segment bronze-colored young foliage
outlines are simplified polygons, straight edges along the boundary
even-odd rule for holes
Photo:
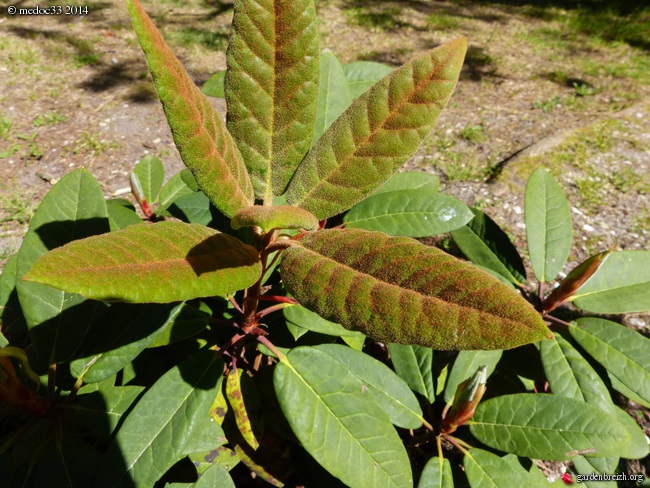
[[[506,349],[552,337],[537,312],[515,292],[495,278],[437,249],[425,246],[410,238],[389,237],[382,233],[351,229],[341,230],[327,230],[309,235],[284,252],[282,264],[282,278],[287,289],[302,304],[328,319],[361,331],[377,340],[405,344],[416,344],[444,350],[470,349]]]

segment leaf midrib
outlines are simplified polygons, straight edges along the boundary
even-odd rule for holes
[[[321,398],[321,397],[292,365],[287,357],[283,363],[283,364],[290,368],[295,374],[312,393],[317,400],[324,406],[326,410],[337,422],[340,426],[359,447],[364,452],[374,461],[377,466],[379,466],[393,486],[397,486],[393,480],[391,475],[387,472],[381,463],[377,461],[373,455],[366,449],[339,419],[339,418]]]
[[[382,130],[389,120],[396,114],[425,86],[432,82],[434,77],[441,71],[454,56],[456,52],[451,52],[443,62],[431,73],[429,77],[412,91],[410,96],[401,101],[376,128],[372,131],[359,143],[355,143],[355,147],[354,151],[349,151],[342,161],[338,161],[334,168],[326,175],[321,175],[319,183],[315,185],[309,190],[298,200],[292,204],[299,206],[306,200],[334,175],[338,172],[341,167],[346,165],[359,150],[361,148],[365,147],[368,141],[374,137],[380,130]],[[343,120],[344,115],[355,105],[353,103],[337,120]],[[436,101],[431,102],[436,105],[439,109],[443,109]],[[310,150],[307,156],[314,153]],[[438,81],[449,81],[447,80],[435,80]],[[367,95],[367,91],[362,96]],[[321,141],[324,140],[321,136]],[[379,83],[374,86],[378,86]]]

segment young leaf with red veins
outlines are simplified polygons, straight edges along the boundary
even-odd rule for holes
[[[298,168],[287,189],[287,203],[309,210],[321,220],[345,211],[374,191],[411,157],[434,126],[441,111],[449,100],[462,66],[467,44],[465,39],[457,39],[420,55],[385,77],[355,101],[327,130],[307,155]]]
[[[227,70],[225,80],[225,95],[228,107],[227,126],[241,151],[252,178],[255,195],[269,205],[273,196],[282,194],[296,168],[310,147],[317,107],[319,76],[319,55],[318,24],[313,0],[236,0],[227,57]]]
[[[289,206],[259,206],[255,205],[241,210],[232,218],[231,225],[233,229],[257,226],[261,227],[263,231],[267,232],[275,228],[282,229],[302,229],[310,231],[314,231],[318,229],[319,225],[319,221],[314,215],[303,209]]]
[[[139,303],[164,303],[218,295],[230,294],[254,284],[262,272],[258,252],[252,247],[244,244],[235,238],[201,225],[169,221],[150,225],[132,226],[120,231],[75,241],[49,252],[36,262],[25,279],[55,287],[71,293],[78,293],[88,298]]]
[[[428,247],[410,238],[389,237],[382,233],[351,229],[321,231],[308,235],[283,252],[281,270],[283,282],[287,289],[302,305],[347,328],[359,330],[376,340],[406,344],[415,344],[442,350],[477,349],[506,349],[548,338],[552,336],[537,312],[516,292],[488,274],[435,248]]]
[[[213,109],[205,95],[197,88],[179,60],[175,56],[137,0],[127,0],[127,4],[134,28],[146,57],[156,90],[164,109],[176,145],[183,161],[193,174],[200,188],[217,208],[227,216],[231,217],[242,208],[253,204],[253,190],[241,154],[217,113]]]

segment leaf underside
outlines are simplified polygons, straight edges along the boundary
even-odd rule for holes
[[[142,303],[149,302],[163,303],[231,293],[252,285],[262,272],[257,251],[234,238],[198,224],[188,224],[170,221],[149,225],[131,226],[121,231],[72,242],[47,254],[35,264],[26,279],[48,285],[98,300],[111,300]]]
[[[354,229],[321,231],[307,236],[284,252],[280,273],[286,288],[301,304],[327,319],[363,332],[376,340],[406,344],[416,344],[443,350],[466,349],[505,349],[547,338],[551,336],[540,317],[530,305],[512,290],[491,276],[436,249],[425,246],[410,238],[389,237],[384,234]]]
[[[301,163],[287,189],[287,203],[309,210],[321,220],[330,217],[348,209],[374,191],[414,154],[425,136],[430,132],[450,97],[459,75],[466,48],[466,39],[457,39],[418,56],[384,78],[360,97],[330,126]]]
[[[156,90],[164,109],[177,148],[185,165],[191,170],[199,186],[206,194],[217,208],[228,217],[232,217],[239,209],[253,204],[253,190],[241,154],[218,114],[214,110],[206,97],[194,83],[179,60],[175,56],[137,0],[126,0],[135,31],[146,57]]]
[[[229,44],[226,57],[228,67],[225,78],[225,95],[228,109],[227,126],[240,149],[250,173],[256,197],[270,202],[273,196],[282,194],[292,174],[310,147],[317,104],[319,76],[319,50],[318,25],[313,0],[236,0]]]

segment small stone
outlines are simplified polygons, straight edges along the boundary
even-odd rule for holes
[[[131,192],[131,188],[129,187],[125,187],[117,190],[113,193],[113,196],[117,196],[130,193]]]
[[[159,138],[155,138],[153,141],[154,144],[159,144],[161,141],[161,139]]]
[[[525,223],[518,223],[517,222],[516,227],[521,229],[525,229],[526,227]]]
[[[513,209],[514,212],[519,215],[522,214],[522,210],[520,206],[514,206]]]
[[[583,230],[587,232],[593,232],[595,228],[588,224],[584,224],[582,227]]]

